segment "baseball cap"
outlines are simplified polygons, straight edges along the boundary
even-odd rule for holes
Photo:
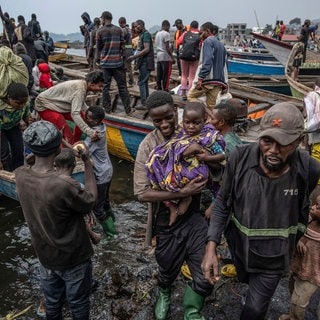
[[[260,125],[260,131],[259,138],[267,136],[273,139],[281,145],[285,146],[291,143],[297,139],[303,134],[304,128],[304,119],[302,114],[300,110],[293,104],[287,102],[283,102],[274,105],[267,111],[261,120]]]
[[[178,24],[182,24],[182,20],[180,19],[176,19],[174,24],[173,25],[173,26],[177,26]]]

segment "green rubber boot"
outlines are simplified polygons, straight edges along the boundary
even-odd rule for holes
[[[115,223],[115,216],[113,211],[111,208],[106,211],[107,217],[112,217],[112,219]]]
[[[171,288],[169,287],[163,287],[165,288],[159,287],[159,295],[158,299],[156,303],[155,310],[155,314],[156,320],[163,320],[167,319],[167,315],[169,308],[170,304]]]
[[[184,303],[183,301],[184,307],[184,320],[205,320],[205,319],[200,313],[204,305],[204,302],[205,298],[194,291],[191,288],[187,283],[184,296]]]
[[[116,233],[116,228],[113,220],[111,216],[110,216],[105,219],[105,220],[101,222],[102,227],[107,238],[109,240],[113,239],[117,232]]]

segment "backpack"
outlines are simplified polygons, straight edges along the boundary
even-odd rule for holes
[[[200,56],[200,49],[199,45],[200,41],[200,37],[199,33],[195,33],[190,31],[186,31],[188,32],[185,35],[183,44],[179,54],[180,59],[188,61],[194,61],[199,60]]]

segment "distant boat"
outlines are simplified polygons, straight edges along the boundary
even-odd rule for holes
[[[295,48],[293,48],[288,58],[285,70],[285,75],[291,91],[292,96],[297,98],[302,99],[311,91],[313,90],[314,83],[316,78],[320,77],[320,58],[314,55],[307,53],[306,62],[302,64],[300,68],[299,67],[299,72],[298,79],[295,80],[293,77],[293,68],[292,64],[295,53]],[[302,80],[308,78],[308,84]]]
[[[285,66],[288,60],[289,55],[292,49],[293,45],[289,43],[282,41],[277,40],[269,36],[264,35],[256,33],[250,33],[252,34],[254,38],[258,39],[264,46],[276,59],[278,61],[284,66]]]
[[[67,59],[67,50],[69,47],[68,41],[66,40],[67,41],[58,42],[54,42],[54,50],[49,56],[49,61],[52,62],[57,61],[63,59]]]
[[[269,36],[264,35],[255,33],[250,33],[252,34],[254,38],[258,39],[269,51],[283,66],[286,66],[288,60],[294,44],[286,42],[277,40]],[[320,53],[313,50],[308,49],[307,52],[307,58],[309,55],[309,58],[315,61],[320,59]]]
[[[231,59],[229,58],[227,62],[228,71],[229,73],[240,74],[264,75],[284,75],[284,66],[283,66],[277,62],[258,60],[236,59],[237,58]]]
[[[270,61],[277,61],[275,57],[271,54],[270,54],[268,50],[264,49],[254,48],[249,47],[247,48],[228,46],[225,46],[226,49],[229,57],[232,59],[236,58],[239,59],[249,60]]]
[[[237,74],[229,73],[228,78],[229,85],[233,83],[239,84],[243,84],[252,87],[286,95],[291,96],[291,92],[285,75],[263,75]]]

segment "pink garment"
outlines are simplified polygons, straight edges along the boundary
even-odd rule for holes
[[[198,65],[199,60],[195,61],[192,61],[180,60],[181,68],[181,90],[185,90],[192,87],[193,80],[194,80]],[[188,31],[189,30],[185,30],[180,36],[177,41],[176,40],[178,46],[183,44],[185,35]],[[195,33],[199,33],[199,29],[192,28],[190,31]]]
[[[192,87],[192,84],[195,77],[198,65],[199,60],[193,61],[180,60],[181,66],[181,73],[182,71],[181,80],[181,89],[184,90],[185,90]]]

